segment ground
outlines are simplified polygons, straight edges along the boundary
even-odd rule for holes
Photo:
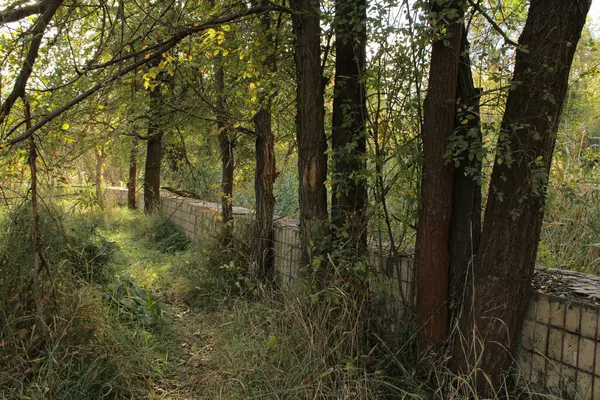
[[[158,399],[186,399],[203,398],[202,391],[207,381],[215,382],[228,375],[220,369],[215,349],[222,334],[225,308],[218,304],[227,300],[212,297],[219,295],[201,291],[200,287],[195,286],[205,273],[203,263],[206,259],[208,250],[197,244],[191,243],[168,227],[162,227],[167,232],[155,232],[163,222],[159,217],[148,223],[144,214],[121,209],[114,211],[104,228],[99,229],[101,234],[117,245],[117,252],[114,257],[119,267],[118,274],[132,280],[135,285],[148,291],[159,300],[164,328],[159,334],[166,362],[157,378],[147,380],[151,391],[147,398]],[[209,297],[209,301],[202,301],[202,297]]]

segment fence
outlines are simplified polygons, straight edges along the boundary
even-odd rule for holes
[[[540,388],[549,390],[562,398],[571,398],[579,400],[600,400],[600,306],[541,293],[533,292],[523,325],[517,357],[518,366],[516,373],[519,379],[524,378]],[[161,207],[173,223],[183,230],[192,241],[203,241],[218,231],[220,206],[215,203],[163,194],[161,194]],[[275,268],[281,287],[289,289],[293,287],[298,277],[300,253],[299,223],[295,220],[285,218],[274,221],[273,249]],[[413,304],[415,299],[413,262],[410,256],[403,256],[391,263],[391,271],[377,280],[378,288],[394,293],[408,305]],[[252,211],[234,206],[234,230],[243,231],[251,223]],[[120,205],[127,204],[127,189],[108,187],[105,193]],[[600,279],[586,276],[586,280],[595,279],[600,288]],[[142,196],[138,196],[138,204],[143,204]]]

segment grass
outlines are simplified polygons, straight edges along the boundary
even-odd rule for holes
[[[394,299],[349,293],[341,287],[326,287],[320,296],[286,294],[266,289],[258,295],[242,295],[237,285],[242,264],[232,275],[216,245],[192,243],[160,215],[148,218],[141,213],[120,208],[82,211],[56,208],[45,220],[46,252],[55,277],[45,289],[49,299],[41,317],[30,300],[19,300],[22,308],[9,311],[10,291],[3,292],[3,316],[0,334],[0,398],[39,399],[95,399],[99,398],[206,399],[479,399],[470,377],[456,377],[444,366],[443,357],[419,359],[414,352],[414,329],[410,321],[397,319],[396,330],[392,332],[381,322],[386,316],[377,312]],[[24,228],[3,236],[3,250],[11,249],[12,258],[3,257],[2,269],[28,263],[27,244],[16,245],[26,232]],[[533,388],[525,386],[525,390],[510,392],[510,398],[534,398]],[[28,225],[26,212],[16,224],[8,216],[7,223],[23,227]],[[42,318],[50,331],[40,331]],[[26,276],[28,269],[22,267],[20,274]],[[18,278],[10,287],[20,287]]]
[[[600,207],[600,188],[590,187],[581,188],[564,184],[563,187],[551,191],[548,201],[547,211],[542,229],[542,233],[538,251],[538,263],[546,267],[570,269],[593,274],[600,274]]]

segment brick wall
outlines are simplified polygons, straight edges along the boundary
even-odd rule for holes
[[[545,294],[533,292],[524,322],[517,358],[517,379],[524,378],[538,389],[551,391],[562,398],[571,398],[581,400],[600,400],[600,323],[600,307]],[[219,204],[165,194],[161,194],[161,206],[163,211],[175,225],[182,229],[191,240],[200,241],[208,239],[218,231],[220,222]],[[287,289],[293,288],[298,276],[300,253],[299,223],[295,220],[283,218],[274,221],[274,263],[280,285]],[[379,257],[380,270],[385,271],[373,282],[376,289],[395,294],[402,304],[398,309],[414,304],[415,297],[413,264],[410,256],[405,256],[391,263],[384,257]],[[234,207],[234,229],[240,234],[248,234],[253,212],[244,208]],[[127,189],[108,187],[105,194],[115,202],[122,205],[127,204]],[[144,204],[142,200],[138,197],[138,204]]]

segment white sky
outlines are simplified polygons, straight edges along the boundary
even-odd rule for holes
[[[598,22],[600,19],[600,0],[593,0],[589,14],[594,20],[594,22]]]

